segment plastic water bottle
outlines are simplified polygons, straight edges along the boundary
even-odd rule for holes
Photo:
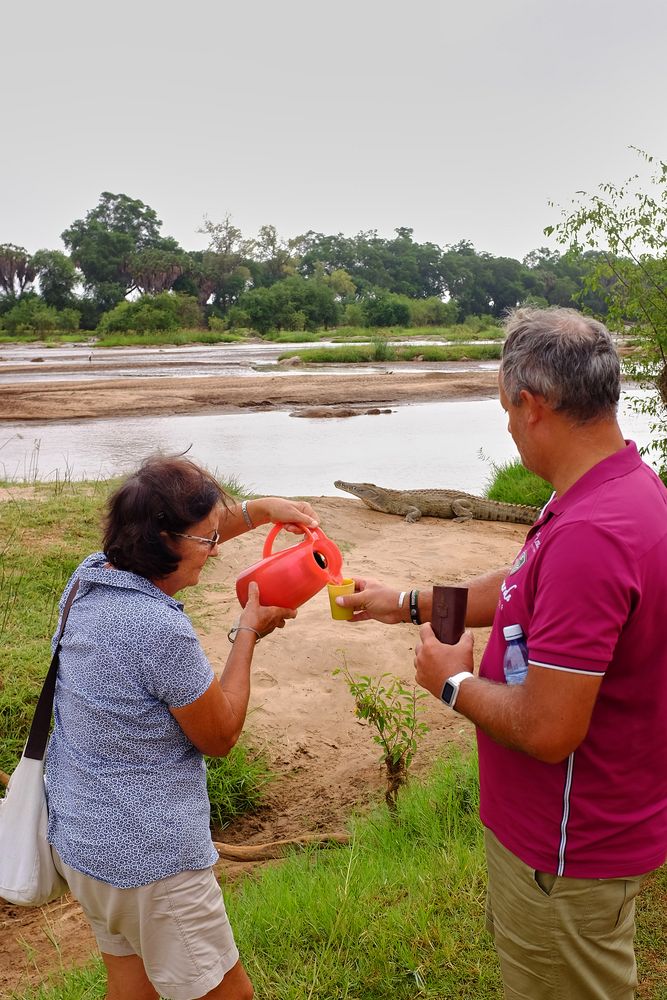
[[[503,660],[503,668],[506,681],[508,685],[519,684],[523,683],[528,673],[528,657],[527,646],[523,636],[521,625],[515,624],[503,627],[503,633],[507,644]]]

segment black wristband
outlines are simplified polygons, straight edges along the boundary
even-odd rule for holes
[[[419,613],[418,600],[419,591],[415,589],[410,592],[410,599],[409,603],[410,611],[410,617],[413,624],[418,625],[422,624]]]

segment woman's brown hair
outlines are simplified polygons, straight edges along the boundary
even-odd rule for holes
[[[229,497],[211,474],[183,456],[151,456],[143,462],[139,469],[127,478],[108,500],[104,525],[104,551],[110,563],[118,569],[128,570],[149,579],[163,579],[177,568],[181,558],[169,545],[165,532],[186,532],[194,524],[204,519],[217,504],[229,506]]]

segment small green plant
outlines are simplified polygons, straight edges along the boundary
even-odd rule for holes
[[[418,717],[421,707],[418,703],[426,697],[426,693],[418,693],[415,687],[408,688],[398,678],[384,672],[377,680],[365,675],[354,677],[345,663],[343,667],[335,670],[333,675],[342,674],[355,700],[355,714],[376,730],[373,739],[382,749],[381,759],[386,767],[386,783],[385,800],[390,811],[395,813],[398,794],[401,786],[407,782],[409,767],[417,747],[418,741],[428,730],[426,723],[419,721]]]

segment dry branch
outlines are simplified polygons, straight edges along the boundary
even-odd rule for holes
[[[262,861],[282,858],[292,849],[302,849],[309,846],[327,847],[335,845],[344,845],[349,843],[350,835],[346,833],[333,833],[318,835],[306,835],[297,838],[254,845],[232,845],[214,841],[214,846],[219,852],[221,859],[239,861]]]

